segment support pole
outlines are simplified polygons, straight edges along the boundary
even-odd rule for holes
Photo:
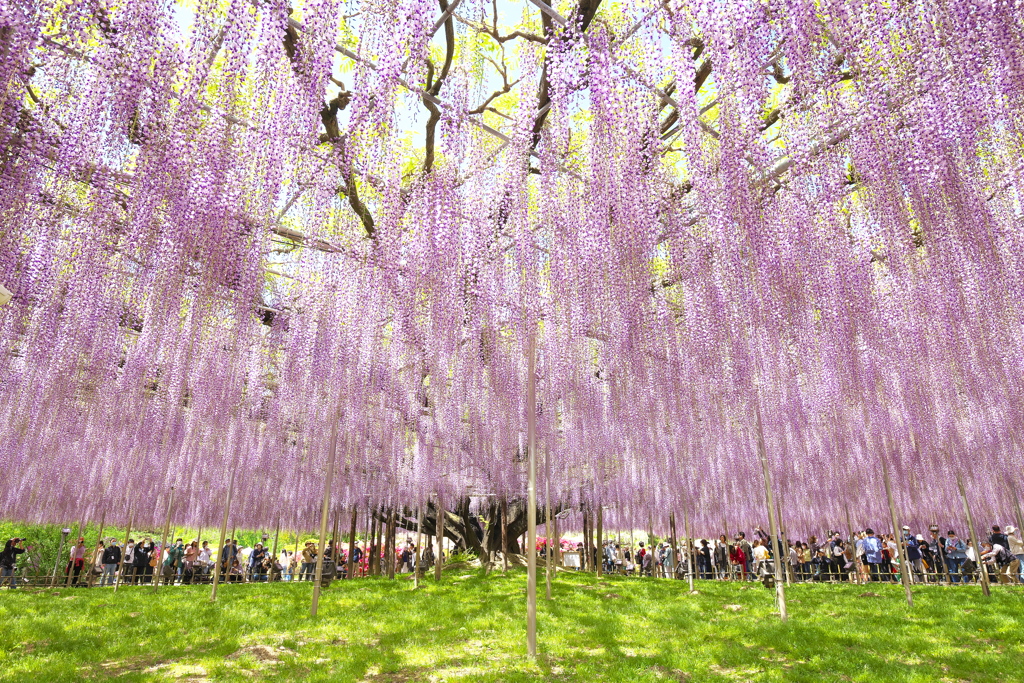
[[[686,537],[685,543],[687,548],[688,575],[689,589],[692,593],[694,590],[694,559],[693,555],[694,545],[691,526],[690,526],[688,510],[684,510],[684,533]]]
[[[902,534],[898,521],[891,488],[891,481],[886,459],[883,453],[882,464],[883,476],[894,536],[897,540],[897,557],[900,564],[901,574],[901,579],[904,589],[908,607],[913,607],[913,600],[909,578],[909,569],[906,556],[903,551]]]
[[[552,579],[553,551],[551,541],[551,529],[552,523],[550,477],[550,460],[548,448],[546,446],[544,459],[545,473],[545,535],[547,538],[545,558],[546,562],[546,600],[552,600]]]
[[[235,472],[233,468],[231,475],[227,493],[225,507],[220,535],[220,541],[217,550],[218,554],[217,561],[214,566],[214,574],[210,601],[215,603],[221,571],[221,567],[226,558],[221,556],[223,553],[226,540],[227,526],[233,491],[233,485],[235,478]]]
[[[124,560],[127,549],[127,547],[131,534],[134,516],[133,512],[129,515],[129,520],[125,536],[122,553],[122,558],[118,570],[115,574],[115,580],[114,591],[116,594],[124,569]]]
[[[600,502],[598,502],[596,516],[596,533],[597,537],[596,544],[598,556],[596,564],[596,574],[599,579],[603,576],[604,546],[603,543],[603,510]]]
[[[528,432],[528,485],[527,578],[527,649],[530,658],[536,658],[537,653],[536,634],[537,627],[536,620],[536,335],[535,330],[531,330],[529,338],[528,359],[528,383],[527,410]],[[586,551],[589,556],[590,548],[586,546]]]
[[[379,558],[379,548],[377,547],[378,525],[378,521],[376,515],[369,509],[370,520],[369,529],[369,537],[367,553],[367,576],[374,576]]]
[[[90,588],[94,585],[95,577],[92,570],[96,563],[96,555],[97,549],[94,549],[92,553],[92,558],[89,567],[89,576],[87,584]],[[101,519],[97,536],[97,547],[103,539],[103,532],[105,525],[105,515],[106,509],[101,514]]]
[[[418,523],[416,545],[414,551],[414,564],[413,568],[414,574],[414,589],[419,587],[421,568],[421,552],[423,533],[423,525],[424,519],[422,505],[417,508],[417,517]]]
[[[552,522],[553,528],[552,532],[555,540],[554,549],[554,554],[556,567],[558,566],[562,566],[562,553],[560,543],[560,534],[558,528],[558,517],[555,515]]]
[[[274,567],[277,562],[277,554],[279,537],[280,527],[280,520],[279,516],[275,526],[275,531],[273,543],[273,548],[271,552],[272,570],[271,568],[272,573],[274,571]]]
[[[435,581],[441,581],[443,561],[443,545],[445,518],[445,514],[440,492],[437,497],[437,507],[436,534],[437,553],[435,560]]]
[[[388,550],[385,554],[385,559],[387,562],[387,574],[388,578],[393,580],[395,577],[395,561],[397,540],[396,535],[396,518],[394,509],[392,508],[389,513],[388,531],[387,531],[389,539],[387,544]]]
[[[175,487],[172,486],[169,493],[163,537],[161,544],[160,554],[157,561],[156,570],[156,574],[154,577],[153,592],[156,592],[163,574],[163,554],[166,550],[166,545],[167,539],[170,529],[170,513],[174,495]]]
[[[957,482],[966,517],[968,522],[973,546],[975,551],[976,561],[981,573],[981,583],[983,595],[989,598],[990,592],[988,573],[981,558],[981,549],[975,525],[970,510],[961,474],[957,474]]]
[[[502,572],[505,573],[508,569],[508,510],[507,497],[503,496],[501,500],[501,529],[502,551]]]
[[[674,512],[669,514],[669,523],[671,539],[671,566],[669,569],[669,579],[676,579],[676,569],[679,559],[678,539],[677,538],[675,517]]]
[[[857,567],[856,544],[856,539],[850,515],[848,502],[845,505],[845,511],[848,530],[848,540],[850,545],[850,549],[853,555],[853,582],[856,584],[860,584],[860,573],[858,565]]]
[[[781,542],[781,547],[778,549],[779,561],[783,563],[783,572],[785,576],[785,582],[787,586],[791,586],[791,566],[789,562],[789,553],[788,542],[785,530],[785,526],[782,522],[781,509],[781,503],[777,501],[776,513],[780,526],[779,526]]]
[[[761,462],[770,524],[771,543],[775,543],[778,536],[777,532],[778,524],[775,513],[769,468],[759,405],[756,408],[756,429],[758,454]],[[782,580],[781,569],[781,561],[775,561],[775,585],[781,620],[785,622],[788,618],[784,584]]]
[[[55,562],[53,573],[50,584],[51,588],[55,586],[60,563],[62,558],[64,544],[69,535],[62,532],[61,535],[61,541],[59,545],[58,553]]]
[[[347,569],[346,573],[348,579],[354,579],[354,560],[353,562],[356,538],[355,540],[357,524],[357,507],[353,504],[350,527],[349,542],[349,548],[347,560]]]
[[[324,487],[321,516],[319,545],[310,613],[312,617],[317,616],[318,605],[320,594],[328,527],[328,519],[335,461],[337,450],[337,428],[340,415],[336,415],[332,421],[332,425],[328,458]]]
[[[73,563],[70,557],[71,548],[72,549],[77,546],[77,542],[72,541],[71,547],[69,550],[69,564],[66,584],[66,588],[70,588],[72,584],[73,570]],[[76,536],[84,539],[85,535],[85,526],[84,515],[78,526],[78,532]],[[84,557],[83,558],[83,571],[85,570]],[[81,574],[79,574],[79,582],[81,579]]]

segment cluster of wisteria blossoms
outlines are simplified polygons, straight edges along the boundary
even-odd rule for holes
[[[332,423],[340,427],[333,510],[525,495],[527,349],[536,338],[539,453],[548,459],[553,504],[562,509],[603,506],[605,526],[663,529],[673,511],[708,533],[767,521],[756,439],[759,419],[782,519],[793,530],[888,520],[880,466],[888,463],[900,512],[910,523],[959,523],[958,476],[979,516],[1010,522],[1015,494],[1024,499],[1024,2],[1011,0],[936,3],[863,0],[577,0],[502,2],[498,16],[489,0],[198,0],[28,0],[0,4],[0,283],[14,295],[0,313],[0,511],[30,520],[162,521],[171,486],[175,521],[212,526],[223,512],[229,477],[235,472],[233,524],[309,529],[317,524]]]

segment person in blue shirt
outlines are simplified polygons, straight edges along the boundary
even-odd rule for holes
[[[960,570],[961,566],[967,558],[966,550],[966,546],[962,540],[958,538],[953,530],[948,530],[945,545],[946,561],[952,583],[965,582],[963,577],[960,576]]]
[[[870,527],[864,531],[868,535],[863,541],[864,557],[870,568],[871,581],[880,581],[880,567],[883,562],[882,548],[880,539],[874,535],[874,532]]]

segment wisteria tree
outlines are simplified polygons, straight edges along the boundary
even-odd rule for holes
[[[703,534],[767,521],[762,459],[787,529],[816,529],[834,519],[881,526],[889,517],[881,471],[891,472],[896,506],[909,522],[959,522],[951,481],[962,475],[979,514],[1007,516],[1020,496],[1024,277],[1021,208],[1024,12],[1019,0],[958,4],[783,0],[707,3],[685,0],[581,1],[271,0],[9,2],[0,9],[0,282],[13,296],[0,310],[0,496],[5,516],[155,523],[167,510],[182,524],[220,520],[233,472],[237,525],[311,527],[318,517],[333,425],[339,469],[328,496],[332,513],[451,508],[453,530],[505,500],[522,509],[530,346],[535,339],[537,448],[548,456],[553,510],[605,510],[606,525],[665,528],[670,514],[686,511]]]

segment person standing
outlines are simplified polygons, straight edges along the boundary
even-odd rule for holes
[[[312,542],[307,541],[302,552],[302,560],[299,578],[301,580],[312,581],[314,577],[314,573],[317,556],[317,550]]]
[[[182,564],[185,552],[184,548],[183,539],[179,538],[168,549],[162,566],[164,579],[165,583],[173,585],[177,570]]]
[[[71,585],[74,586],[78,584],[80,575],[84,565],[85,558],[87,551],[84,538],[80,537],[76,545],[72,547],[70,551],[69,560],[65,574],[71,576]]]
[[[134,583],[135,572],[134,559],[136,543],[133,539],[129,538],[123,553],[122,562],[122,569],[121,582],[127,584]]]
[[[1011,563],[1010,573],[1013,574],[1016,569],[1016,582],[1024,584],[1024,543],[1020,536],[1020,530],[1011,525],[1006,527],[1006,532],[1008,544],[1006,549],[1016,558],[1016,565]]]
[[[744,560],[744,575],[753,580],[757,579],[752,572],[754,558],[752,545],[747,540],[744,532],[740,531],[736,539],[742,552]]]
[[[104,551],[102,555],[102,560],[103,572],[101,582],[101,586],[114,585],[116,577],[116,573],[122,558],[122,552],[119,546],[112,540],[110,544]]]
[[[5,583],[9,583],[9,588],[13,590],[16,586],[15,573],[17,562],[17,555],[24,553],[23,543],[23,539],[15,537],[6,541],[4,549],[0,553],[0,587]]]
[[[946,562],[950,577],[951,583],[966,582],[960,574],[961,567],[967,558],[966,546],[962,540],[958,538],[956,534],[953,530],[948,530],[945,542],[945,550]]]
[[[727,579],[729,574],[729,554],[727,538],[724,534],[719,536],[714,549],[714,561],[717,577],[720,581]]]
[[[874,531],[870,528],[865,530],[866,536],[863,540],[864,557],[870,569],[870,573],[871,581],[881,581],[880,577],[883,560],[882,544],[879,538],[875,536]]]
[[[213,565],[212,554],[212,550],[209,546],[209,541],[203,541],[200,548],[197,560],[197,571],[201,576],[199,581],[205,582],[210,572]]]
[[[908,569],[912,572],[915,582],[923,582],[924,578],[922,562],[922,554],[916,537],[912,535],[908,526],[904,526],[902,532],[906,550],[906,559],[909,564]]]
[[[267,578],[265,563],[264,562],[268,554],[261,543],[256,543],[254,548],[249,558],[249,568],[254,582],[265,582]]]
[[[767,565],[769,554],[767,549],[760,539],[755,539],[752,547],[753,559],[753,577],[760,577],[763,572],[767,573]]]
[[[931,524],[929,528],[929,534],[932,539],[930,543],[934,557],[934,570],[937,582],[941,583],[944,572],[944,567],[948,569],[948,564],[945,550],[946,542],[946,537],[940,535],[938,524]]]
[[[134,551],[134,560],[135,574],[133,583],[137,582],[141,585],[149,582],[152,576],[153,568],[151,563],[155,550],[154,544],[150,538],[146,537],[142,543],[136,545]]]

